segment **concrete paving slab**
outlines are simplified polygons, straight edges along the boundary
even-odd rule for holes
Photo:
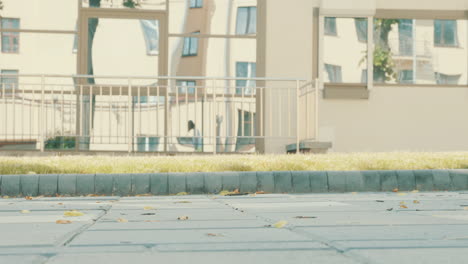
[[[223,186],[222,177],[217,176],[219,175],[210,174],[206,174],[204,175],[205,191],[208,193],[216,193],[216,194],[222,191]]]
[[[20,185],[20,176],[16,175],[3,175],[1,180],[0,191],[2,196],[18,196],[21,194]]]
[[[95,179],[95,189],[96,193],[102,194],[105,195],[112,195],[113,193],[113,175],[111,174],[96,174]]]
[[[414,173],[412,170],[399,170],[395,172],[397,173],[398,189],[401,191],[411,191],[416,189],[416,181]]]
[[[274,183],[275,184],[274,191],[276,193],[291,193],[293,190],[292,180],[292,176],[290,171],[275,171],[274,173],[273,171]]]
[[[76,192],[77,176],[75,175],[65,174],[67,175],[60,175],[58,179],[58,193],[61,195],[66,195],[71,196],[76,194]]]
[[[130,174],[113,174],[113,189],[112,191],[113,195],[120,196],[124,196],[131,195],[132,193],[132,175]]]
[[[414,175],[415,175],[416,189],[422,191],[432,191],[434,186],[433,185],[433,175],[432,170],[417,170],[413,171]]]
[[[309,173],[310,177],[310,180],[311,192],[315,193],[319,193],[328,192],[329,188],[329,186],[327,172],[323,171],[313,171]]]
[[[347,172],[339,171],[329,171],[328,173],[327,171],[328,179],[328,183],[329,191],[332,192],[346,192],[347,187],[346,186],[346,178]]]
[[[468,260],[468,250],[465,248],[429,248],[427,249],[386,249],[364,250],[353,250],[352,252],[357,254],[369,260],[370,263],[381,263],[386,264],[390,263],[409,264],[429,264],[452,263],[464,263],[467,258]]]
[[[193,194],[201,194],[205,192],[205,188],[204,173],[193,173],[189,175],[188,175],[186,179],[187,191],[188,193]]]
[[[50,196],[54,195],[58,193],[58,175],[49,174],[47,175],[40,175],[39,178],[39,186],[38,190],[41,195]]]
[[[177,194],[182,192],[186,192],[186,181],[187,173],[172,173],[174,174],[170,174],[168,178],[168,188],[169,194]]]
[[[132,185],[131,190],[132,188],[132,193],[137,195],[142,194],[149,194],[150,192],[150,174],[132,174]]]
[[[240,177],[238,172],[221,172],[216,174],[220,177],[222,178],[222,189],[225,190],[232,191],[240,188]]]
[[[166,173],[157,173],[153,174],[150,174],[150,188],[151,194],[156,195],[165,195],[169,194],[168,183],[168,174]]]
[[[20,177],[21,192],[23,196],[36,196],[38,195],[39,187],[39,175],[20,175]]]
[[[258,180],[257,186],[257,190],[265,192],[270,193],[274,192],[275,187],[275,183],[274,179],[273,172],[257,172],[257,182]]]
[[[433,170],[434,189],[440,191],[446,191],[450,190],[451,181],[450,174],[447,170]]]
[[[310,193],[311,191],[310,178],[310,173],[305,171],[293,171],[292,173],[291,171],[292,181],[292,188],[294,193]]]
[[[257,191],[257,173],[255,172],[239,172],[240,182],[240,192],[244,192],[253,193]]]
[[[18,256],[16,255],[12,256],[4,255],[0,255],[0,263],[5,263],[24,264],[42,264],[47,258],[42,256],[26,255]]]
[[[385,192],[388,192],[393,190],[396,188],[398,188],[398,183],[396,171],[392,171],[391,170],[387,171],[378,171],[381,181],[381,190]]]
[[[86,195],[95,193],[95,175],[93,174],[77,174],[76,177],[76,193],[79,195]]]

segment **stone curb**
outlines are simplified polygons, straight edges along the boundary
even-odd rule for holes
[[[0,195],[12,197],[31,196],[53,196],[114,195],[118,196],[151,195],[172,195],[180,193],[195,194],[216,194],[223,190],[232,191],[237,189],[243,193],[252,193],[258,191],[262,191],[266,193],[317,193],[358,192],[387,192],[395,190],[404,191],[418,190],[423,191],[451,191],[468,190],[468,170],[457,169],[455,170],[425,170],[349,171],[288,171],[254,172],[164,173],[130,174],[59,174],[37,175],[0,175]]]

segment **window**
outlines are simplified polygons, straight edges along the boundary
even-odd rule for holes
[[[159,21],[155,20],[140,20],[141,27],[143,32],[146,46],[147,54],[148,55],[158,55],[159,47]]]
[[[434,20],[434,45],[443,46],[458,46],[457,27],[457,21],[455,20]]]
[[[194,94],[195,92],[196,85],[196,81],[191,81],[181,80],[176,82],[176,85],[178,89],[178,93],[183,93],[183,94],[187,93],[190,94]]]
[[[413,20],[409,19],[400,19],[398,23],[399,39],[399,54],[403,56],[408,56],[413,55]]]
[[[402,70],[399,72],[398,81],[399,83],[408,84],[413,84],[414,82],[414,77],[413,79],[414,74],[413,70]]]
[[[238,10],[237,15],[236,34],[240,35],[255,34],[256,34],[256,15],[257,9],[254,5],[249,7],[239,7]]]
[[[342,73],[341,66],[333,65],[329,64],[325,64],[325,68],[328,75],[329,82],[334,83],[341,83],[342,81]]]
[[[455,85],[459,84],[459,82],[461,75],[448,75],[436,72],[435,75],[436,83],[438,84],[442,84]]]
[[[249,137],[250,136],[254,136],[256,128],[255,125],[255,120],[256,114],[251,112],[246,111],[238,110],[238,136],[236,144],[236,151],[245,151],[250,149],[255,142],[255,138]]]
[[[1,49],[3,53],[19,53],[19,33],[17,32],[2,32],[1,35]],[[1,28],[4,29],[19,29],[20,27],[20,21],[19,19],[11,18],[1,18]]]
[[[0,92],[4,89],[16,89],[18,86],[18,77],[16,76],[2,76],[5,75],[9,75],[7,74],[16,75],[19,73],[18,70],[1,70],[0,72],[2,75],[0,78]]]
[[[142,152],[154,152],[158,150],[159,143],[160,139],[159,137],[146,137],[141,136],[137,137],[137,151]]]
[[[236,65],[236,77],[239,78],[255,78],[256,76],[256,63],[252,62],[237,62]],[[236,94],[242,94],[246,95],[254,93],[254,90],[256,86],[256,82],[251,80],[236,80]]]
[[[368,25],[367,18],[356,18],[354,19],[358,40],[361,42],[367,42],[367,29]]]
[[[198,38],[194,37],[185,37],[184,40],[184,44],[182,56],[196,56],[198,53]],[[196,32],[192,34],[198,34],[201,32]]]
[[[325,32],[324,30],[325,35],[337,36],[336,18],[334,17],[325,17],[325,22],[324,27],[325,25]]]
[[[202,8],[203,6],[203,0],[190,0],[190,8]]]

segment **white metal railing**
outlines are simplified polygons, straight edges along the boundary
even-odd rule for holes
[[[317,135],[318,101],[314,83],[299,79],[261,78],[228,78],[181,76],[174,77],[58,75],[0,75],[0,150],[87,151],[168,152],[232,153],[275,152],[294,142],[299,150],[300,140],[315,139]],[[188,81],[196,85],[188,86],[179,80]]]

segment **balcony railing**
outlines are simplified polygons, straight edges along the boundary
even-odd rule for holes
[[[150,77],[35,75],[3,75],[0,90],[0,150],[70,151],[92,151],[170,153],[238,153],[275,152],[289,144],[298,144],[302,140],[315,139],[318,112],[316,91],[313,83],[296,79],[250,78],[170,77]],[[179,80],[190,80],[193,86],[179,85]]]

